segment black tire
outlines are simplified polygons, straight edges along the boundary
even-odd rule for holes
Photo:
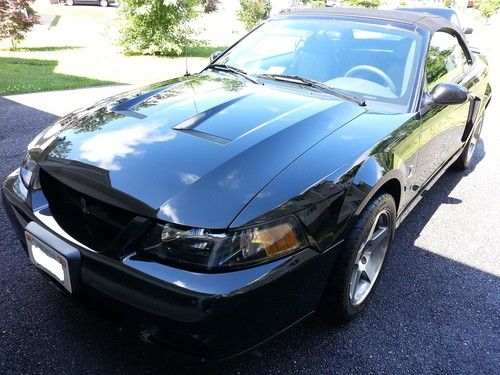
[[[384,268],[392,239],[394,235],[396,214],[396,205],[393,197],[389,194],[384,193],[374,197],[360,215],[345,239],[343,247],[338,255],[325,291],[320,309],[324,316],[337,322],[351,321],[363,310],[373,293],[379,281]],[[377,273],[365,297],[360,301],[355,302],[351,289],[354,272],[360,272],[358,264],[361,265],[359,257],[366,249],[366,241],[372,229],[377,227],[382,214],[387,218],[387,244]]]
[[[469,139],[460,156],[453,165],[454,168],[460,170],[464,170],[468,169],[472,160],[478,141],[479,141],[484,119],[483,117],[476,125],[473,130],[473,132]]]

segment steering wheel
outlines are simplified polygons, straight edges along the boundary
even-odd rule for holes
[[[381,78],[389,89],[394,93],[396,93],[396,89],[394,84],[391,78],[384,72],[380,69],[374,66],[368,65],[360,65],[350,68],[344,75],[344,77],[350,77],[354,76],[356,72],[362,71],[366,71],[374,74]]]

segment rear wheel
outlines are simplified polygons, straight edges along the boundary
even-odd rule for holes
[[[67,0],[66,3],[66,5],[71,6],[75,5],[74,4],[74,0]]]
[[[396,213],[395,199],[389,194],[384,193],[375,197],[362,212],[347,237],[333,269],[323,300],[323,311],[336,320],[345,321],[352,320],[362,311],[378,283],[380,275],[384,267],[391,241],[394,233]]]
[[[101,7],[107,7],[109,4],[110,3],[106,0],[100,0],[100,3],[99,3]]]
[[[481,119],[475,127],[471,136],[460,156],[457,160],[454,165],[457,169],[461,170],[465,170],[469,167],[475,151],[478,141],[479,141],[484,119]]]

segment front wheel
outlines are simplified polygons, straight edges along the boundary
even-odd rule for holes
[[[100,3],[99,3],[101,7],[107,7],[109,4],[110,3],[106,0],[100,0]]]
[[[389,194],[384,193],[375,197],[361,213],[356,223],[347,236],[343,247],[338,256],[322,301],[322,309],[328,316],[341,321],[352,320],[362,311],[377,285],[387,257],[389,246],[394,234],[396,213],[396,205],[393,197]]]
[[[484,119],[483,117],[477,125],[476,125],[470,138],[460,156],[454,164],[454,168],[461,170],[465,170],[469,168],[472,159],[478,142],[479,141]]]
[[[74,4],[74,0],[67,0],[66,3],[66,5],[71,6],[75,5]]]

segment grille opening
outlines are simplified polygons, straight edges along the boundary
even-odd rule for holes
[[[84,194],[64,184],[43,170],[40,170],[40,182],[42,190],[48,202],[51,211],[54,218],[60,227],[76,240],[95,251],[100,252],[105,251],[118,235],[136,215],[129,211],[106,203]]]

